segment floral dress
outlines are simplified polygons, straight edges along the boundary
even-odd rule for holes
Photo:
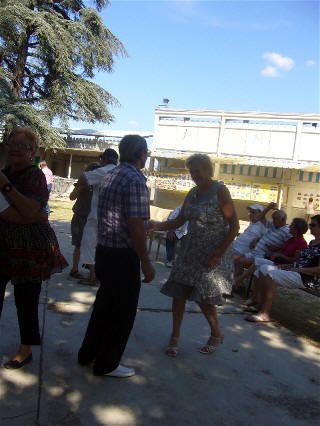
[[[0,275],[7,278],[11,279],[12,284],[16,284],[28,282],[37,282],[48,279],[54,272],[60,272],[68,264],[60,251],[57,239],[54,232],[49,223],[37,224],[15,224],[6,222],[0,219]],[[48,197],[48,193],[45,175],[40,169],[35,166],[30,166],[19,172],[14,174],[8,168],[3,170],[6,175],[15,188],[24,195],[39,202],[44,212]]]
[[[227,250],[218,266],[213,268],[207,266],[208,261],[212,252],[220,247],[229,232],[229,226],[220,207],[218,197],[218,190],[220,185],[217,181],[213,181],[211,188],[205,194],[200,194],[197,188],[193,188],[187,196],[183,208],[183,213],[185,218],[189,221],[188,232],[184,239],[175,264],[167,281],[162,288],[161,292],[169,297],[178,298],[183,298],[197,302],[215,305],[223,302],[222,294],[230,294],[232,285],[233,275],[233,259],[231,247]]]
[[[310,241],[308,248],[301,251],[299,259],[294,263],[294,267],[299,268],[308,268],[315,267],[319,266],[320,258],[320,244],[312,244],[314,241]],[[320,296],[320,276],[313,276],[304,274],[300,274],[304,285],[308,290],[316,295]]]

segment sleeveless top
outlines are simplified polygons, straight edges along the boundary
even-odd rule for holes
[[[188,232],[184,239],[175,264],[166,285],[171,283],[194,287],[200,295],[202,299],[213,298],[217,298],[223,294],[227,294],[231,292],[233,273],[233,259],[231,247],[228,249],[222,258],[220,263],[217,267],[211,268],[207,264],[211,254],[214,250],[219,248],[229,232],[229,225],[225,218],[221,209],[218,197],[218,192],[220,185],[217,181],[213,181],[209,190],[205,194],[200,194],[197,187],[193,188],[186,197],[183,207],[183,213],[188,223]]]

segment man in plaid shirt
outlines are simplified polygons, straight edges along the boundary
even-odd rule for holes
[[[140,266],[144,275],[144,282],[151,282],[154,277],[154,270],[149,259],[146,244],[146,231],[145,222],[149,219],[150,209],[149,192],[146,185],[146,180],[140,171],[145,165],[148,155],[148,149],[145,139],[137,135],[126,135],[119,144],[120,160],[120,165],[105,177],[100,190],[98,209],[98,244],[96,250],[95,264],[97,277],[101,284],[96,296],[93,310],[83,342],[78,355],[78,360],[81,365],[87,365],[94,361],[93,370],[94,375],[100,376],[129,377],[135,374],[134,370],[120,365],[120,361],[128,340],[135,318],[141,285]]]

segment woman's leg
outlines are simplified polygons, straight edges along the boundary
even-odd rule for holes
[[[72,267],[71,272],[77,272],[79,267],[80,255],[80,247],[75,246],[74,248],[73,257],[73,263]]]
[[[270,320],[270,313],[275,295],[276,295],[276,287],[277,287],[274,281],[267,275],[267,276],[262,277],[261,281],[262,287],[262,293],[260,309],[258,314],[262,319],[266,320]]]
[[[182,322],[185,309],[186,300],[184,299],[175,299],[174,297],[172,304],[173,319],[172,336],[179,338],[181,325]]]
[[[236,288],[237,287],[241,287],[241,286],[246,278],[249,277],[255,272],[256,268],[255,264],[254,263],[250,265],[252,266],[247,267],[249,268],[245,270],[244,269],[242,274],[237,276],[235,274],[235,279],[234,279]]]
[[[262,300],[262,296],[264,289],[262,285],[261,281],[263,278],[263,277],[260,273],[259,278],[258,278],[254,276],[253,280],[252,289],[252,304],[255,305],[261,306]]]
[[[211,333],[209,338],[207,342],[199,351],[204,354],[209,354],[215,351],[216,349],[223,340],[223,336],[221,332],[217,315],[216,309],[214,305],[203,304],[199,304],[202,311],[209,324]]]
[[[216,310],[215,306],[202,303],[199,303],[201,310],[208,322],[210,327],[211,332],[211,336],[219,338],[222,338],[222,336],[220,328]]]
[[[89,266],[88,264],[90,273],[89,276],[89,280],[93,282],[96,281],[95,265],[94,264],[90,264]]]
[[[172,331],[170,339],[168,346],[166,350],[167,355],[172,356],[177,356],[177,349],[178,342],[180,335],[180,330],[182,322],[185,309],[186,299],[176,299],[174,298],[172,302]]]
[[[16,355],[12,359],[22,362],[31,352],[31,345],[40,345],[41,342],[39,329],[38,312],[39,298],[41,290],[41,282],[35,283],[22,283],[14,286],[14,293],[21,338],[21,344]]]

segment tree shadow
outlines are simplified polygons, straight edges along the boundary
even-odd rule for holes
[[[226,306],[218,309],[225,340],[214,355],[201,355],[198,350],[208,337],[209,331],[206,321],[201,314],[186,312],[183,324],[178,358],[168,358],[164,353],[171,327],[171,314],[163,306],[158,294],[159,283],[154,284],[152,296],[159,305],[159,309],[139,309],[135,325],[124,356],[124,364],[135,368],[137,374],[129,379],[98,378],[92,375],[92,367],[82,367],[77,364],[77,352],[86,329],[96,288],[80,286],[64,273],[53,277],[43,291],[41,298],[41,309],[44,313],[45,324],[41,352],[35,351],[34,363],[17,372],[0,370],[0,395],[4,403],[0,410],[0,425],[30,425],[37,424],[45,426],[120,425],[220,425],[236,426],[257,424],[263,426],[271,423],[291,426],[314,425],[320,413],[318,396],[320,392],[319,365],[320,350],[277,324],[259,325],[245,322],[237,300],[228,300]],[[2,351],[12,353],[18,340],[18,329],[10,290],[6,299],[5,314],[0,326]],[[64,247],[70,244],[70,237],[65,231],[67,224],[58,224],[61,228],[60,239]],[[164,279],[168,273],[159,260],[156,268],[162,268],[159,279]],[[142,292],[149,291],[150,287],[143,287]]]

